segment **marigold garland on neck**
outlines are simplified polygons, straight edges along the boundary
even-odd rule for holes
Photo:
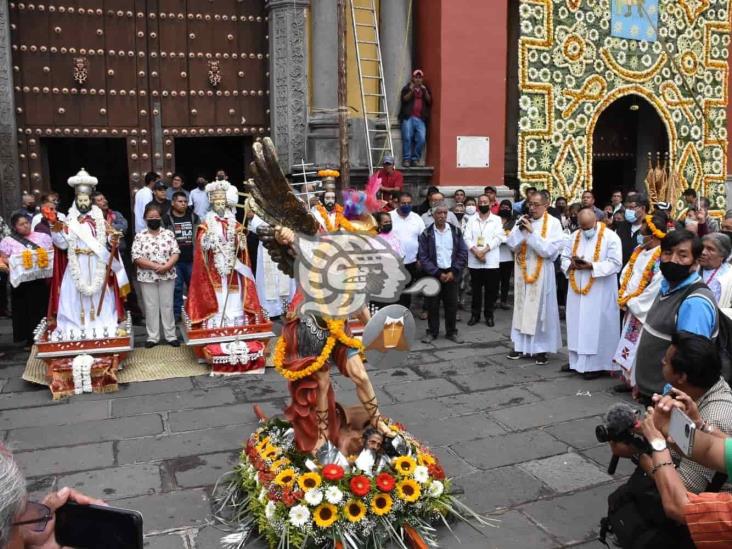
[[[518,259],[522,276],[526,284],[534,284],[539,278],[543,264],[543,257],[537,254],[537,260],[535,272],[531,275],[528,274],[527,269],[527,263],[526,259],[528,246],[525,239],[520,248]],[[544,213],[541,234],[541,238],[546,238],[548,227],[548,220],[549,216],[548,213]]]
[[[346,334],[344,329],[345,321],[341,320],[325,320],[330,333],[320,354],[312,364],[303,370],[297,371],[290,371],[284,368],[284,363],[286,347],[286,343],[284,338],[280,337],[277,342],[274,352],[273,362],[276,370],[289,381],[297,381],[313,374],[321,369],[329,358],[337,341],[345,346],[363,352],[364,347],[361,341],[354,337],[350,337]]]
[[[322,204],[317,204],[316,209],[322,217],[328,232],[334,232],[341,228],[351,232],[357,232],[358,230],[343,214],[343,209],[341,205],[337,204],[335,206],[335,211],[336,225],[334,226],[330,219],[327,211]]]
[[[648,227],[651,231],[654,237],[660,240],[662,240],[666,237],[666,233],[658,229],[655,225],[652,220],[652,215],[645,215],[645,221]]]
[[[634,251],[629,261],[619,289],[619,296],[617,302],[620,307],[625,307],[629,300],[639,296],[646,288],[652,279],[654,267],[661,254],[661,248],[657,247],[645,267],[643,273],[641,280],[636,290],[626,295],[626,290],[632,276],[634,266],[640,254],[644,249],[639,245]]]
[[[26,270],[30,270],[33,266],[33,255],[31,249],[25,249],[21,255],[23,268]]]
[[[593,286],[595,279],[591,274],[588,284],[584,288],[580,288],[577,284],[575,276],[575,269],[570,269],[569,274],[569,280],[572,290],[579,295],[587,295]],[[601,222],[600,228],[595,247],[593,259],[593,263],[599,261],[602,242],[606,228],[605,224]],[[581,231],[577,231],[572,250],[572,256],[577,258]]]

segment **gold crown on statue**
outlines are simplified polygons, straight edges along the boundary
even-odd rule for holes
[[[231,185],[228,181],[215,181],[206,185],[205,189],[210,202],[218,198],[222,198],[226,199],[227,195]]]
[[[74,190],[76,195],[83,194],[91,194],[98,182],[97,178],[92,176],[82,167],[78,173],[72,177],[68,178],[67,182]]]

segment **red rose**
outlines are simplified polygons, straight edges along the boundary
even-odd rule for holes
[[[428,471],[429,475],[435,479],[440,481],[445,479],[445,473],[443,468],[438,464],[433,464],[428,467]]]
[[[380,473],[376,478],[376,484],[379,490],[383,492],[389,492],[393,490],[395,485],[395,479],[390,474],[386,473]]]
[[[369,478],[363,475],[358,475],[351,478],[350,483],[350,490],[354,495],[362,497],[366,495],[370,492],[371,486]]]
[[[324,467],[322,471],[323,477],[328,480],[335,481],[340,480],[344,475],[344,471],[342,467],[336,464],[329,464]]]

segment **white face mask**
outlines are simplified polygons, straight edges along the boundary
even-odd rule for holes
[[[472,205],[469,205],[465,207],[465,213],[470,216],[474,215],[476,212],[476,206]]]
[[[596,232],[596,228],[594,227],[590,229],[584,229],[583,232],[585,238],[589,240],[590,239],[591,239],[595,236]]]

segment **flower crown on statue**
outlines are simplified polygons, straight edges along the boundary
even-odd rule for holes
[[[226,198],[228,192],[230,187],[230,182],[223,180],[225,181],[215,181],[207,184],[205,188],[207,194],[210,201],[211,201],[217,198]]]
[[[76,195],[83,194],[91,194],[98,183],[98,179],[92,176],[82,167],[77,174],[67,179],[67,183],[74,189]]]

